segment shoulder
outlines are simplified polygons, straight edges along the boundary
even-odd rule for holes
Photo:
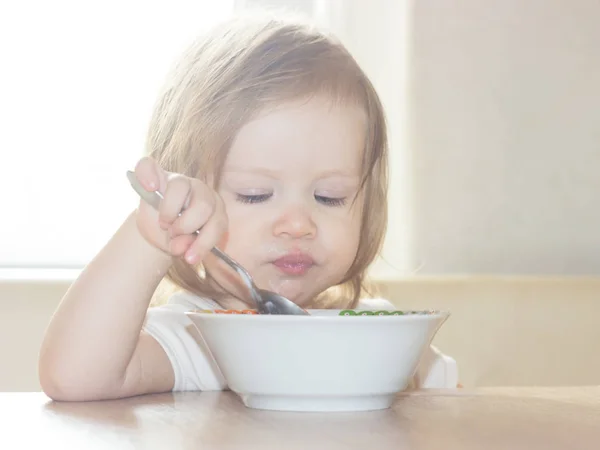
[[[219,305],[213,300],[205,297],[201,297],[186,291],[177,291],[168,298],[167,302],[161,305],[155,306],[148,309],[148,313],[153,313],[162,314],[170,311],[179,312],[185,312],[200,309],[218,309]]]
[[[165,336],[169,336],[172,338],[176,336],[186,335],[195,329],[190,319],[185,313],[196,310],[209,309],[218,309],[218,304],[212,300],[200,297],[185,291],[180,291],[171,295],[166,303],[161,305],[148,308],[143,328],[161,342],[160,336]]]
[[[414,387],[421,388],[457,388],[459,381],[457,360],[441,352],[437,347],[430,345],[422,355],[419,366],[413,378]]]

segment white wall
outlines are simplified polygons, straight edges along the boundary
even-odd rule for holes
[[[70,284],[70,279],[50,279],[34,281],[30,280],[8,280],[0,276],[0,391],[35,391],[40,390],[37,366],[39,348],[46,328],[52,314]]]
[[[409,65],[409,124],[406,148],[394,151],[407,151],[413,177],[412,226],[412,267],[423,265],[420,273],[519,273],[600,274],[600,124],[597,119],[600,102],[600,2],[596,0],[466,0],[412,1]]]

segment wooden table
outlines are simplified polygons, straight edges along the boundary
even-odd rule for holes
[[[324,414],[320,413],[279,413],[246,409],[233,393],[183,393],[146,396],[114,401],[82,403],[54,403],[40,393],[0,393],[0,449],[149,449],[298,449],[307,450],[328,449],[438,449],[442,450],[541,449],[600,449],[600,387],[577,388],[516,388],[411,392],[400,395],[392,409],[372,412]]]

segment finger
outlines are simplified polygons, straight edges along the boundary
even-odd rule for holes
[[[196,180],[191,180],[191,192],[189,196],[188,204],[182,214],[172,224],[170,228],[170,235],[175,236],[181,234],[190,234],[203,227],[215,211],[216,195],[210,188],[200,181]]]
[[[140,159],[136,165],[135,170],[135,174],[138,180],[146,190],[151,191],[160,190],[160,187],[166,185],[166,172],[160,168],[154,159],[146,156]]]
[[[197,237],[195,234],[190,234],[186,235],[180,235],[173,238],[169,241],[169,251],[172,255],[177,256],[183,256]]]
[[[186,205],[191,192],[191,184],[189,179],[181,175],[170,175],[166,187],[159,209],[159,221],[164,224],[172,225]]]
[[[219,241],[228,228],[228,220],[222,200],[217,197],[215,214],[214,212],[203,227],[197,238],[192,243],[185,253],[185,260],[191,264],[195,264],[204,259],[211,250]]]

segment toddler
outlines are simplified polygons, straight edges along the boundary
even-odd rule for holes
[[[380,251],[387,220],[387,147],[385,118],[380,101],[368,78],[341,44],[307,25],[270,17],[232,19],[214,28],[190,47],[173,69],[157,101],[147,136],[147,155],[135,166],[135,175],[147,190],[158,190],[165,196],[158,211],[141,201],[101,251],[88,264],[66,294],[49,325],[41,349],[39,367],[41,386],[50,397],[60,400],[98,400],[169,391],[227,389],[226,382],[185,312],[196,309],[246,309],[254,306],[239,275],[209,252],[216,245],[245,267],[259,286],[279,293],[305,308],[337,308],[394,309],[383,299],[365,298],[365,272]],[[416,386],[456,387],[455,361],[430,347],[413,379]],[[164,305],[148,308],[154,294],[164,278],[180,288]]]

